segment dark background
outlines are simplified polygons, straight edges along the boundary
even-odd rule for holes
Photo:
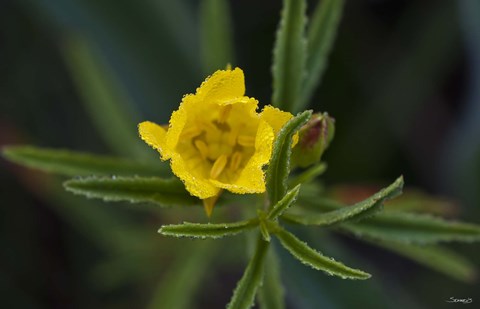
[[[336,120],[336,136],[324,158],[330,166],[324,177],[326,184],[385,185],[403,173],[407,188],[416,188],[434,196],[449,198],[456,217],[467,221],[480,223],[480,2],[472,0],[439,1],[363,0],[347,2],[326,73],[311,105],[316,111],[328,111]],[[128,143],[128,138],[136,138],[136,123],[147,119],[161,123],[166,122],[184,94],[193,92],[209,72],[202,72],[199,24],[199,1],[154,1],[35,0],[27,1],[0,0],[0,145],[23,144],[156,159],[156,155],[145,146]],[[0,209],[0,306],[4,308],[142,308],[151,303],[176,259],[165,254],[187,241],[169,241],[155,233],[167,210],[92,202],[63,193],[59,179],[19,167],[2,159],[0,173],[2,205]],[[461,283],[387,252],[342,236],[324,236],[314,246],[339,255],[344,261],[373,273],[374,278],[366,282],[348,282],[314,273],[287,256],[281,255],[289,303],[292,308],[323,307],[328,308],[379,307],[439,308],[453,306],[444,302],[451,297],[472,297],[477,302],[478,282]],[[231,62],[245,71],[248,94],[268,105],[271,92],[271,51],[282,1],[230,1],[235,59]],[[201,308],[221,307],[227,303],[244,266],[242,259],[223,251],[216,254],[221,263],[206,263],[202,275],[192,270],[192,277],[201,282],[194,305]],[[77,76],[82,68],[94,75],[101,72],[117,96],[112,100],[131,117],[123,123],[132,133],[123,134],[114,123],[114,111],[97,107]],[[452,245],[479,265],[479,246],[474,245]],[[94,55],[95,64],[90,67],[80,60],[79,49]],[[200,209],[193,214],[182,213],[178,216],[203,216]],[[241,241],[236,240],[236,250],[243,253]],[[308,1],[310,13],[318,1]],[[107,138],[112,134],[121,135],[113,142]]]

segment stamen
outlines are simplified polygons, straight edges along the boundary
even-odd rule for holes
[[[255,139],[253,136],[243,135],[239,135],[237,139],[238,144],[239,144],[242,146],[249,147],[253,147],[254,145]]]
[[[204,141],[197,139],[194,143],[195,146],[199,151],[202,158],[202,159],[206,159],[208,155],[208,147]]]
[[[219,113],[218,123],[225,123],[232,109],[232,105],[227,105],[223,107],[222,107]]]
[[[210,171],[210,176],[212,179],[216,179],[223,171],[227,163],[227,157],[226,155],[222,155],[218,157],[214,163]]]
[[[241,153],[237,151],[232,156],[230,160],[230,170],[232,171],[236,171],[239,167],[242,161],[242,155]]]

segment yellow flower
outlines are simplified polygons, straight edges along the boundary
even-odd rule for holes
[[[256,99],[244,96],[245,90],[244,75],[242,69],[236,68],[232,70],[219,70],[205,80],[195,93],[184,96],[178,110],[172,114],[168,129],[148,121],[139,124],[139,136],[148,144],[160,152],[162,160],[170,160],[173,173],[183,181],[188,191],[203,200],[206,212],[209,216],[222,189],[238,194],[253,193],[261,193],[265,191],[265,183],[263,166],[270,161],[274,136],[293,115],[267,105],[260,114],[256,112],[258,103]]]

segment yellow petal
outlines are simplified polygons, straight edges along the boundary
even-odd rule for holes
[[[169,159],[168,158],[165,153],[165,142],[166,130],[162,127],[152,122],[146,121],[138,125],[139,134],[142,140],[143,140],[149,145],[158,151],[161,155],[163,160]]]
[[[169,124],[169,129],[166,135],[166,149],[170,154],[174,152],[180,138],[180,136],[185,126],[187,119],[187,109],[194,105],[195,101],[194,95],[186,95],[183,99],[178,110],[172,113]]]
[[[282,111],[281,110],[269,105],[266,105],[260,114],[261,119],[265,120],[273,129],[274,130],[274,134],[277,135],[280,130],[284,125],[284,124],[290,120],[293,116],[291,113]]]
[[[265,121],[260,119],[255,141],[255,152],[249,160],[236,181],[232,183],[222,183],[215,180],[210,180],[214,185],[228,190],[231,192],[240,194],[251,193],[261,193],[265,191],[265,176],[262,167],[270,161],[274,137],[273,128]]]
[[[233,70],[219,70],[205,80],[197,90],[196,95],[200,101],[208,101],[214,103],[221,101],[227,101],[236,98],[243,97],[245,90],[244,74],[240,68],[236,68]]]
[[[183,181],[187,190],[191,195],[199,197],[201,199],[206,199],[214,196],[219,193],[220,189],[214,186],[209,180],[204,177],[195,176],[193,171],[189,170],[182,157],[177,153],[173,153],[171,160],[171,166],[173,173]]]
[[[276,136],[281,129],[293,116],[291,113],[282,111],[281,110],[269,105],[266,105],[260,114],[261,119],[265,120],[273,129]],[[298,132],[293,137],[293,142],[292,147],[296,145],[298,141]]]

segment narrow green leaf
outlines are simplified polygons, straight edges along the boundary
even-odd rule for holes
[[[307,169],[298,175],[290,181],[289,182],[289,187],[293,187],[299,184],[309,183],[311,182],[317,177],[321,175],[325,172],[327,168],[327,164],[322,162],[321,162]]]
[[[347,206],[331,211],[323,213],[305,212],[300,215],[294,214],[286,214],[284,218],[293,222],[306,225],[330,225],[348,221],[357,221],[374,214],[381,209],[385,201],[393,198],[401,194],[404,182],[403,183],[403,178],[401,175],[395,182],[368,198],[352,206]]]
[[[302,96],[301,103],[299,107],[301,109],[307,105],[320,82],[327,65],[327,60],[335,39],[341,16],[344,4],[344,0],[322,0],[317,6],[309,25],[307,36],[308,40],[307,65],[307,75],[302,90]]]
[[[276,138],[273,147],[272,156],[266,173],[267,189],[271,205],[275,205],[285,194],[287,190],[287,182],[290,166],[290,158],[292,150],[292,138],[296,131],[297,131],[310,119],[312,112],[310,111],[306,111],[299,114],[286,123],[282,129],[281,129]]]
[[[271,239],[269,231],[265,221],[261,220],[260,219],[259,226],[260,230],[263,240],[270,242],[270,238]]]
[[[233,42],[232,23],[230,17],[230,13],[229,2],[225,0],[205,0],[201,2],[200,14],[202,42],[202,56],[204,71],[207,74],[212,74],[214,71],[225,68],[227,64],[233,62]]]
[[[403,242],[406,243],[421,243],[425,244],[434,243],[442,241],[476,241],[480,240],[480,227],[479,225],[450,221],[444,219],[423,214],[390,211],[377,214],[375,216],[356,223],[343,223],[338,226],[340,229],[356,235],[359,237],[367,237],[379,240]],[[347,207],[339,202],[319,197],[314,194],[309,194],[306,190],[302,190],[299,195],[299,204],[303,207],[322,212],[334,211]],[[282,218],[291,219],[286,214]]]
[[[329,275],[333,275],[341,277],[343,279],[367,279],[371,277],[371,275],[360,270],[348,267],[343,264],[325,256],[310,247],[292,234],[278,226],[273,233],[278,237],[282,245],[296,258],[303,263],[315,269],[324,271]]]
[[[170,308],[183,309],[194,308],[195,292],[202,287],[202,284],[210,271],[210,267],[215,251],[215,245],[211,242],[203,241],[201,242],[192,242],[186,245],[184,249],[176,253],[173,264],[169,267],[167,272],[159,283],[154,292],[152,299],[146,309]]]
[[[238,282],[233,295],[226,309],[247,309],[253,306],[256,292],[262,282],[264,270],[264,263],[268,250],[269,242],[264,241],[261,236],[259,236],[254,254],[247,267],[240,281]]]
[[[274,250],[269,250],[265,266],[264,278],[262,286],[259,290],[258,297],[260,308],[265,309],[281,309],[285,308],[284,291],[280,274],[280,267],[278,258]]]
[[[166,176],[171,175],[168,165],[159,161],[158,164],[148,164],[112,157],[64,150],[34,147],[32,146],[10,146],[3,148],[2,152],[4,157],[16,163],[47,172],[68,176],[105,175],[121,175],[158,176]]]
[[[341,225],[340,228],[361,237],[368,237],[374,239],[407,243],[429,244],[446,241],[458,241],[471,242],[480,240],[480,226],[472,224],[450,221],[428,215],[424,215],[400,212],[389,212],[380,214],[376,216],[357,223],[346,223]]]
[[[286,111],[297,112],[301,110],[298,106],[301,94],[301,88],[305,77],[306,49],[305,29],[306,21],[306,0],[284,0],[280,23],[278,29],[276,36],[276,40],[273,52],[273,64],[272,68],[273,80],[273,87],[272,104],[277,107]]]
[[[97,177],[94,176],[69,180],[63,183],[66,190],[79,195],[83,195],[89,198],[97,198],[106,201],[127,201],[132,203],[147,202],[155,203],[164,206],[182,206],[198,204],[199,200],[188,193],[185,189],[184,184],[175,178],[165,179],[154,177]]]
[[[412,245],[397,242],[369,241],[373,244],[391,251],[415,261],[425,266],[442,273],[452,278],[466,282],[472,282],[476,277],[476,272],[474,264],[455,252],[443,247],[431,245],[430,246]]]
[[[290,206],[294,204],[296,200],[299,193],[300,187],[302,185],[297,185],[296,187],[292,189],[276,204],[274,206],[270,211],[267,216],[267,219],[272,220],[273,220],[282,215]]]
[[[222,237],[235,235],[258,226],[259,222],[258,218],[230,223],[219,223],[215,224],[207,223],[206,224],[185,222],[183,224],[173,225],[164,225],[157,231],[166,236],[183,237],[206,238],[222,238]]]
[[[89,114],[97,128],[99,133],[110,147],[118,153],[128,156],[141,157],[145,157],[148,149],[141,141],[138,136],[137,129],[137,121],[131,116],[136,114],[133,109],[133,105],[128,103],[126,95],[115,81],[110,73],[87,43],[80,39],[70,39],[65,45],[64,53],[67,64]]]

